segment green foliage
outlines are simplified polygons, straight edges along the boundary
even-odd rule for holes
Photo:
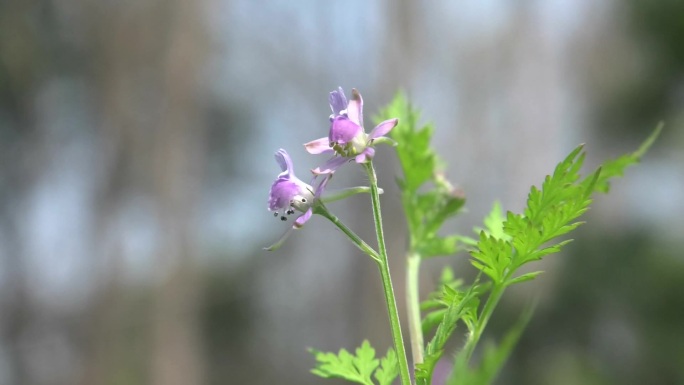
[[[398,94],[395,98],[374,120],[379,121],[394,117],[399,117],[399,124],[391,132],[391,136],[397,143],[396,150],[403,172],[403,178],[398,178],[397,182],[402,192],[402,204],[406,215],[410,239],[410,250],[423,258],[453,254],[459,249],[459,245],[468,241],[464,236],[441,236],[437,233],[446,220],[458,214],[465,202],[465,198],[461,191],[453,187],[444,176],[440,167],[441,163],[435,152],[429,145],[434,129],[430,123],[419,127],[420,112],[409,104],[402,94]]]
[[[637,150],[632,153],[624,155],[616,159],[604,163],[601,174],[596,183],[595,190],[604,193],[608,193],[610,189],[609,179],[619,176],[623,176],[625,169],[629,166],[639,163],[644,154],[648,151],[659,135],[664,125],[661,121],[654,131],[640,146]]]
[[[475,259],[471,261],[473,266],[491,278],[495,284],[501,284],[503,281],[512,257],[513,252],[511,242],[503,239],[498,239],[491,235],[487,235],[484,231],[481,231],[479,240],[477,244],[477,249],[470,254]]]
[[[427,334],[436,328],[442,320],[451,301],[446,299],[444,295],[445,290],[444,286],[449,286],[453,291],[460,290],[463,284],[463,279],[455,279],[453,270],[448,266],[443,269],[436,290],[428,295],[428,299],[422,302],[420,306],[420,311],[427,312],[422,322],[422,330],[423,334]]]
[[[568,155],[555,169],[553,174],[546,177],[540,189],[534,186],[530,190],[526,207],[523,215],[508,212],[506,220],[503,225],[504,231],[511,239],[506,250],[510,252],[510,259],[503,261],[499,259],[497,267],[501,274],[495,282],[502,283],[504,279],[510,284],[522,281],[516,278],[511,278],[514,272],[521,266],[531,261],[538,260],[547,255],[558,252],[568,241],[560,242],[550,246],[541,247],[551,240],[565,234],[579,226],[582,222],[574,221],[587,210],[591,201],[590,197],[601,170],[598,170],[581,182],[579,172],[586,154],[582,152],[583,146],[579,146]],[[485,255],[479,254],[480,259]]]
[[[541,271],[532,272],[516,276],[516,270],[523,265],[559,251],[569,240],[552,242],[576,228],[581,224],[577,219],[588,210],[593,192],[607,192],[609,179],[622,175],[627,167],[638,162],[653,142],[661,130],[660,125],[637,151],[609,162],[584,178],[580,177],[579,171],[585,158],[581,145],[573,150],[555,169],[553,173],[545,178],[540,188],[533,186],[528,196],[527,205],[523,214],[507,213],[504,221],[499,205],[495,204],[491,212],[484,220],[485,229],[478,229],[480,238],[471,254],[473,265],[492,280],[493,289],[475,323],[464,349],[457,357],[455,377],[451,378],[450,384],[486,384],[491,382],[500,369],[527,322],[529,315],[524,315],[521,322],[516,325],[498,348],[486,347],[480,367],[470,370],[468,363],[476,345],[506,287],[534,279]]]
[[[508,212],[504,221],[497,203],[484,221],[486,229],[480,229],[480,237],[475,250],[471,253],[473,266],[491,278],[494,283],[508,285],[524,282],[533,279],[542,272],[537,271],[514,277],[515,271],[523,265],[560,251],[562,247],[572,240],[567,240],[548,245],[547,243],[573,230],[584,222],[575,221],[588,210],[593,192],[608,192],[610,178],[622,175],[627,167],[638,162],[655,140],[662,128],[662,123],[637,151],[608,162],[582,180],[579,173],[585,158],[582,146],[578,146],[563,161],[557,165],[552,175],[546,177],[540,188],[533,186],[528,196],[527,205],[522,215]]]
[[[456,356],[454,370],[447,382],[448,385],[483,385],[490,384],[494,380],[513,350],[523,332],[533,313],[533,308],[529,307],[523,313],[518,320],[507,333],[500,344],[497,346],[491,343],[485,345],[483,357],[481,363],[475,368],[469,368],[467,358],[462,352]]]
[[[509,236],[504,232],[504,224],[505,218],[502,213],[501,202],[495,201],[492,208],[490,212],[484,219],[485,229],[477,228],[475,229],[478,234],[482,231],[485,231],[486,234],[492,236],[497,239],[511,240]]]
[[[399,373],[399,366],[396,354],[393,349],[389,349],[385,357],[379,360],[375,358],[375,350],[366,339],[364,340],[361,347],[357,348],[354,356],[345,349],[341,349],[338,354],[321,352],[314,349],[308,349],[315,357],[317,361],[317,365],[311,372],[324,378],[341,378],[349,381],[366,385],[375,385],[371,378],[372,375],[379,385],[390,385]]]
[[[479,304],[478,297],[482,295],[487,290],[489,285],[475,285],[467,290],[462,289],[462,280],[458,279],[447,283],[440,284],[437,292],[430,293],[427,300],[421,303],[421,310],[427,312],[424,318],[422,328],[424,334],[427,334],[436,328],[443,320],[445,315],[453,304],[460,304],[461,302],[470,301],[466,305],[465,311],[461,319],[471,331],[477,316],[477,308]],[[472,291],[473,298],[467,294]]]
[[[432,179],[434,172],[437,168],[439,161],[436,154],[430,147],[430,142],[434,129],[432,125],[428,124],[419,128],[418,123],[420,112],[412,107],[406,99],[403,94],[399,93],[390,104],[381,110],[375,120],[376,122],[395,117],[399,119],[399,124],[391,132],[392,139],[397,140],[397,153],[404,172],[404,177],[401,181],[402,190],[416,191],[422,185]]]
[[[437,306],[441,305],[441,309],[431,312],[426,318],[426,320],[441,318],[438,323],[435,334],[426,347],[424,361],[416,366],[415,376],[417,385],[429,385],[435,366],[443,354],[445,345],[455,329],[459,320],[462,320],[471,331],[477,320],[477,311],[479,304],[478,296],[480,293],[480,288],[476,283],[465,292],[457,289],[458,284],[443,284],[441,294],[438,300],[435,301]]]
[[[399,366],[396,354],[394,350],[390,348],[387,352],[386,356],[380,360],[380,366],[375,372],[374,376],[377,381],[379,385],[390,385],[399,374]]]
[[[481,230],[477,249],[472,253],[473,265],[491,278],[494,283],[508,285],[533,279],[539,272],[531,273],[518,277],[513,277],[515,271],[524,264],[540,259],[545,256],[559,251],[569,240],[546,246],[546,243],[573,230],[583,222],[574,221],[587,210],[591,201],[590,197],[601,174],[601,168],[581,181],[579,171],[586,155],[582,152],[583,146],[579,146],[568,155],[555,169],[553,174],[546,177],[540,189],[534,186],[530,190],[524,214],[507,213],[505,221],[501,222],[500,212],[496,204],[485,222],[488,231]]]
[[[445,178],[440,160],[429,144],[434,130],[431,124],[419,125],[420,114],[400,94],[375,118],[379,121],[398,116],[400,124],[391,131],[403,174],[398,180],[409,233],[409,266],[413,266],[411,300],[409,304],[416,304],[409,313],[411,333],[421,337],[414,340],[415,380],[417,385],[429,385],[437,362],[443,357],[446,345],[460,321],[468,330],[465,346],[456,356],[453,374],[448,383],[452,385],[491,383],[499,372],[519,339],[532,314],[532,309],[526,310],[498,345],[490,344],[485,346],[478,365],[472,367],[470,361],[493,313],[508,286],[532,280],[543,272],[537,271],[521,274],[517,271],[524,265],[560,251],[571,239],[560,239],[583,223],[578,219],[588,210],[594,192],[608,192],[610,179],[623,175],[626,168],[638,162],[659,135],[662,125],[634,152],[611,161],[584,177],[579,174],[585,159],[582,145],[576,148],[546,176],[540,186],[531,186],[523,213],[504,212],[497,201],[483,221],[483,228],[476,228],[477,240],[457,235],[443,236],[438,233],[445,222],[459,213],[465,202],[464,195]],[[325,378],[339,378],[366,385],[390,385],[400,372],[399,358],[391,348],[383,359],[375,358],[375,350],[366,341],[352,354],[342,348],[338,354],[313,351],[318,365],[311,372]],[[473,285],[466,285],[448,268],[444,269],[437,290],[419,305],[424,315],[422,323],[418,309],[417,268],[421,259],[442,255],[450,255],[465,247],[470,248],[471,264],[480,271]],[[434,333],[421,351],[423,335]],[[490,279],[481,283],[483,275]],[[408,382],[408,376],[403,376],[404,383]],[[407,373],[403,365],[401,374]]]

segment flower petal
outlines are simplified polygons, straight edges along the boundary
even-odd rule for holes
[[[371,147],[367,147],[364,151],[355,157],[356,164],[357,163],[365,163],[371,160],[375,153],[375,149]]]
[[[332,173],[328,174],[326,174],[325,178],[322,180],[316,188],[315,195],[314,193],[315,198],[319,198],[322,194],[326,188],[327,184],[332,177]]]
[[[362,113],[363,105],[363,101],[360,93],[356,89],[352,89],[352,98],[349,102],[347,109],[347,113],[350,120],[355,123],[361,127],[363,127],[363,117]]]
[[[317,175],[321,175],[334,173],[339,167],[348,161],[348,159],[340,156],[336,156],[328,160],[324,165],[320,166],[315,169],[311,170],[311,172]]]
[[[269,197],[269,210],[274,211],[290,206],[290,200],[301,192],[302,187],[295,182],[289,179],[280,177],[271,186]]]
[[[374,139],[383,136],[391,131],[398,123],[398,118],[386,120],[377,125],[371,132],[369,136],[370,139]]]
[[[279,149],[275,154],[275,158],[277,162],[280,166],[282,171],[278,178],[287,178],[287,179],[291,178],[294,174],[293,166],[292,161],[288,153],[283,149]]]
[[[357,136],[363,133],[363,128],[345,116],[338,116],[332,121],[328,139],[329,139],[330,143],[336,143],[343,145],[352,141]]]
[[[306,151],[313,154],[331,153],[335,151],[330,147],[330,142],[328,136],[323,138],[317,139],[304,144]]]
[[[306,212],[295,220],[294,224],[294,228],[301,228],[311,217],[313,212],[312,208],[309,208]]]
[[[329,103],[334,116],[340,115],[340,112],[347,109],[347,100],[341,87],[338,87],[338,90],[330,92],[329,97]]]

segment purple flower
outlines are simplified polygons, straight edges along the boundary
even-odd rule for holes
[[[268,205],[268,209],[273,212],[275,217],[279,217],[282,221],[286,221],[289,216],[298,212],[303,213],[294,222],[292,227],[273,245],[267,248],[267,250],[274,250],[280,246],[290,234],[291,230],[301,228],[311,217],[313,213],[313,209],[318,199],[325,188],[330,176],[327,176],[320,181],[316,189],[301,180],[295,176],[292,161],[288,153],[283,149],[279,149],[275,154],[275,159],[280,166],[282,171],[272,185],[270,191]]]
[[[375,152],[373,145],[376,140],[390,141],[385,135],[398,124],[398,119],[389,119],[378,124],[369,134],[365,133],[363,126],[363,101],[361,95],[356,89],[352,89],[352,98],[348,103],[341,86],[336,91],[332,91],[329,96],[329,102],[332,112],[330,119],[331,124],[328,137],[318,139],[305,144],[306,150],[312,154],[323,154],[328,153],[336,155],[323,165],[313,170],[313,174],[330,174],[346,162],[353,159],[358,163],[365,163],[371,160]]]

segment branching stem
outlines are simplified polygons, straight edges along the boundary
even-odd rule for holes
[[[377,177],[371,161],[364,165],[370,182],[371,192],[371,199],[377,239],[379,255],[379,259],[377,262],[381,275],[394,345],[399,363],[400,375],[402,385],[410,385],[411,383],[407,358],[401,330],[398,311],[391,280],[388,259],[383,230],[380,204]]]
[[[328,211],[326,207],[322,205],[318,205],[316,209],[316,213],[323,216],[329,220],[337,227],[363,252],[371,257],[376,263],[380,263],[380,258],[377,252],[350,229],[340,221],[338,217]]]
[[[505,287],[503,284],[495,284],[478,318],[478,322],[474,330],[468,338],[463,350],[466,362],[469,361],[491,317],[503,294]]]

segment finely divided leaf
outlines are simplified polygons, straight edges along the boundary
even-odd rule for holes
[[[507,285],[510,285],[514,284],[528,281],[533,280],[537,276],[543,273],[543,271],[534,271],[536,272],[526,273],[521,275],[506,282]]]
[[[391,347],[387,353],[385,357],[381,359],[380,363],[380,367],[375,371],[374,377],[379,385],[390,385],[399,374],[399,365],[395,351]]]
[[[622,175],[626,167],[639,161],[658,135],[662,126],[659,126],[651,136],[633,153],[608,162],[594,172],[582,179],[579,173],[585,158],[582,145],[575,148],[562,162],[557,165],[552,175],[546,176],[540,188],[535,186],[531,187],[524,214],[516,214],[508,212],[502,225],[499,206],[495,204],[493,210],[485,220],[485,230],[480,229],[480,237],[476,249],[472,254],[472,264],[491,278],[494,283],[508,285],[532,279],[537,275],[529,275],[513,278],[515,271],[524,264],[540,259],[547,255],[559,252],[570,240],[547,245],[551,241],[572,231],[584,222],[576,220],[587,211],[592,201],[591,196],[594,191],[607,192],[610,178]]]
[[[424,335],[436,328],[443,319],[448,307],[452,301],[451,297],[447,300],[445,295],[446,285],[452,290],[456,291],[463,285],[463,280],[455,278],[453,270],[449,266],[445,266],[442,271],[439,282],[437,286],[437,290],[428,294],[428,299],[420,303],[420,310],[427,313],[422,321],[422,330]]]
[[[476,283],[466,292],[459,291],[447,285],[443,285],[442,301],[449,304],[445,311],[441,312],[442,318],[432,339],[426,347],[424,361],[416,366],[415,370],[416,382],[417,385],[429,385],[431,380],[434,369],[437,363],[443,354],[445,345],[448,339],[456,328],[457,321],[463,320],[469,328],[475,323],[477,316],[477,309],[479,305],[478,296],[480,291]]]
[[[637,150],[630,154],[624,155],[616,159],[606,162],[602,167],[601,176],[596,183],[595,190],[600,192],[607,193],[610,189],[609,179],[617,176],[621,176],[624,174],[624,170],[629,166],[638,163],[655,141],[660,134],[664,125],[661,121],[654,131],[641,145]]]
[[[430,142],[434,129],[430,124],[419,127],[420,112],[410,106],[403,94],[399,93],[389,105],[383,109],[375,119],[376,123],[391,118],[399,118],[399,124],[391,131],[390,135],[397,143],[397,153],[404,172],[404,177],[402,183],[402,189],[415,191],[423,184],[432,178],[438,162],[436,154],[430,147]]]
[[[495,284],[503,283],[503,281],[512,257],[513,248],[510,241],[495,238],[494,236],[488,235],[482,230],[480,233],[480,239],[477,245],[477,249],[470,254],[474,259],[470,261],[478,270],[490,277]]]
[[[420,243],[420,247],[418,249],[419,254],[424,258],[437,256],[454,254],[459,249],[459,243],[463,243],[463,237],[459,236],[450,236],[444,237],[435,235],[435,236],[425,239]]]
[[[400,123],[389,134],[397,143],[396,149],[403,173],[403,178],[398,178],[397,182],[402,192],[402,203],[407,219],[410,237],[410,250],[424,258],[457,253],[460,245],[470,240],[462,237],[443,237],[437,233],[446,220],[459,213],[465,202],[462,192],[451,185],[441,172],[439,159],[429,144],[434,130],[431,124],[419,126],[420,113],[410,105],[402,94],[398,94],[393,101],[374,119],[378,122],[387,119],[397,117]]]
[[[370,379],[372,374],[379,365],[379,361],[375,357],[375,351],[367,340],[364,340],[361,347],[356,349],[356,356],[354,360],[354,364],[357,369],[362,377]]]
[[[533,186],[528,196],[527,207],[524,211],[524,215],[514,214],[509,212],[503,225],[504,232],[511,237],[514,251],[511,255],[510,264],[506,266],[502,279],[510,280],[514,271],[524,264],[541,258],[546,255],[557,252],[566,243],[562,242],[549,247],[541,248],[545,243],[576,228],[582,223],[573,221],[584,213],[591,202],[586,195],[582,183],[577,183],[580,178],[579,171],[583,163],[585,155],[582,151],[583,146],[578,146],[556,167],[553,174],[546,177],[540,190]],[[506,284],[521,282],[519,279]]]
[[[504,231],[503,226],[505,219],[502,214],[502,210],[501,205],[499,201],[495,201],[491,210],[489,214],[485,217],[484,221],[485,229],[484,229],[487,234],[499,239],[509,240],[510,238]],[[479,229],[478,231],[478,232],[483,229]]]
[[[379,364],[379,360],[375,359],[375,351],[367,340],[364,340],[361,347],[357,348],[355,357],[345,349],[341,349],[338,354],[321,352],[314,349],[309,350],[315,357],[317,361],[317,367],[311,371],[312,373],[325,378],[341,378],[349,381],[367,385],[374,385],[371,376]]]
[[[385,357],[380,360],[375,358],[375,351],[367,340],[364,340],[361,346],[355,350],[355,356],[344,349],[341,349],[338,354],[321,352],[314,349],[308,349],[315,357],[317,361],[317,366],[311,372],[325,378],[338,378],[357,383],[367,385],[375,385],[371,378],[375,378],[379,385],[390,385],[399,374],[399,366],[396,354],[394,350],[390,348]]]
[[[457,354],[455,361],[455,366],[451,376],[446,383],[452,385],[487,385],[492,383],[510,355],[530,319],[533,312],[533,308],[526,309],[498,346],[491,344],[485,346],[484,354],[481,362],[479,366],[475,368],[468,367],[467,360],[464,354]]]

